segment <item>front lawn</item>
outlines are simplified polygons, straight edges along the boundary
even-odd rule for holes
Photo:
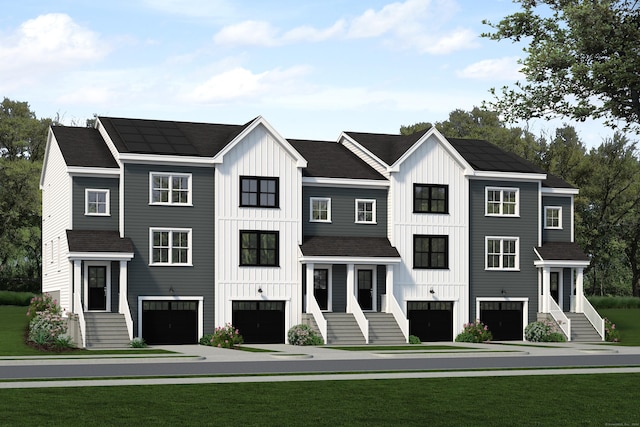
[[[621,345],[636,346],[640,346],[640,309],[620,309],[612,308],[610,309],[599,309],[598,311],[602,318],[606,317],[616,325],[616,328],[620,334]]]
[[[280,426],[360,426],[444,426],[613,425],[638,425],[637,388],[640,374],[593,374],[589,375],[559,375],[539,376],[330,381],[267,383],[99,387],[0,390],[0,407],[3,425],[195,425],[237,426],[241,425]]]

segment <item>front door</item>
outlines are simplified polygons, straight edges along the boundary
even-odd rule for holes
[[[367,269],[358,269],[357,272],[357,283],[358,295],[357,293],[358,302],[362,310],[373,310],[373,270]]]
[[[560,277],[560,276],[559,272],[551,272],[550,275],[550,294],[551,296],[558,305],[560,304],[559,299]]]
[[[314,269],[314,296],[320,309],[324,311],[328,310],[329,292],[329,282],[328,277],[329,269]]]
[[[107,266],[89,266],[87,271],[88,275],[88,296],[87,306],[88,310],[106,310],[107,306]]]

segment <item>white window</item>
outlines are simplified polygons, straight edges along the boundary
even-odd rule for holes
[[[191,229],[174,229],[154,228],[150,230],[150,265],[177,265],[188,266],[192,265],[192,237]]]
[[[310,222],[331,222],[331,198],[318,198],[310,197]]]
[[[192,205],[191,186],[191,174],[174,174],[150,172],[150,204],[159,205]]]
[[[515,237],[486,237],[486,258],[485,269],[490,270],[519,270],[519,238]]]
[[[356,205],[355,220],[356,223],[365,223],[376,224],[376,199],[356,199],[355,204]]]
[[[545,229],[562,229],[562,207],[554,206],[545,206]]]
[[[110,191],[107,189],[85,189],[85,215],[96,216],[110,216]]]
[[[486,205],[486,210],[485,212],[487,216],[519,216],[519,188],[508,188],[486,187],[485,194]]]

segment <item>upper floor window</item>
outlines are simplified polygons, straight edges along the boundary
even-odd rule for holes
[[[110,215],[110,208],[109,204],[110,198],[110,191],[106,189],[85,189],[85,215],[98,216],[106,216]]]
[[[448,213],[448,185],[419,184],[414,184],[414,213]]]
[[[487,187],[486,190],[486,215],[491,216],[519,216],[519,188],[509,188]]]
[[[562,208],[555,206],[546,206],[545,209],[545,228],[550,229],[562,229]]]
[[[175,174],[150,172],[150,204],[173,205],[191,205],[191,174]]]
[[[417,269],[444,269],[448,268],[448,236],[444,235],[414,235],[414,260],[413,267]]]
[[[373,224],[376,223],[376,199],[356,199],[355,204],[356,204],[355,221],[357,223],[369,223]]]
[[[240,206],[245,207],[258,207],[277,208],[279,205],[279,183],[278,178],[272,177],[248,177],[244,176],[240,178]]]
[[[278,241],[279,233],[276,231],[240,231],[240,266],[278,266],[279,260]]]
[[[191,229],[168,229],[152,228],[150,231],[150,265],[191,265],[192,254]]]
[[[310,197],[310,222],[331,222],[331,198],[318,198]]]
[[[485,268],[488,270],[519,270],[519,238],[515,237],[486,237],[486,263]]]

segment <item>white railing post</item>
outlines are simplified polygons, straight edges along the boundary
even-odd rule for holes
[[[567,341],[571,341],[571,321],[564,313],[560,308],[553,298],[548,298],[549,308],[549,312],[553,318],[557,323],[560,327],[563,332],[567,337]]]
[[[119,292],[119,313],[124,315],[130,341],[133,339],[133,322],[128,302],[128,275],[127,271],[128,263],[127,261],[120,261]]]
[[[387,296],[387,306],[390,312],[394,317],[394,318],[405,338],[406,342],[408,342],[409,334],[409,321],[402,310],[394,295],[389,293]]]
[[[86,324],[84,316],[84,309],[81,298],[82,286],[82,261],[77,259],[73,261],[73,311],[78,317],[78,322],[82,344],[82,348],[86,348]]]
[[[352,293],[348,293],[348,301],[350,301],[351,313],[353,314],[356,321],[365,339],[365,343],[369,344],[369,322],[366,318],[360,306],[355,297]]]
[[[600,336],[603,341],[605,340],[605,321],[599,314],[583,294],[576,295],[577,299],[583,310],[583,313],[595,329]]]

